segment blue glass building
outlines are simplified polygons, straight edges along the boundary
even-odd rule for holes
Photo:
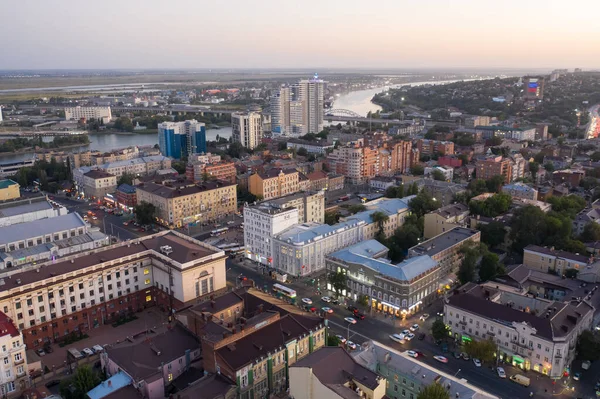
[[[162,155],[178,159],[183,158],[195,153],[206,153],[206,129],[204,124],[195,120],[190,120],[183,122],[166,122],[158,124],[158,137],[159,147]]]

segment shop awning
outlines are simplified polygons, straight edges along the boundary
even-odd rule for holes
[[[515,355],[513,355],[512,359],[514,363],[520,364],[524,363],[524,359],[519,356]]]
[[[397,310],[399,310],[401,309],[397,306],[384,301],[380,301],[380,302],[382,305],[390,307]]]

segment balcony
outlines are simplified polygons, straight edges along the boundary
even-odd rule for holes
[[[16,365],[18,365],[24,363],[24,357],[23,357],[19,360],[15,360],[14,363]]]

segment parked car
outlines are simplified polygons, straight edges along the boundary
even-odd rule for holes
[[[38,356],[42,357],[46,355],[45,351],[43,350],[45,349],[38,349],[37,351],[36,349],[36,354],[37,352]]]
[[[332,300],[331,298],[331,303],[337,305],[339,304],[339,300],[335,298],[333,298]]]
[[[506,374],[503,368],[502,367],[498,367],[497,370],[498,376],[501,378],[506,378]]]
[[[407,352],[408,356],[415,358],[419,357],[418,356],[418,353],[415,351],[410,350],[408,351]]]
[[[323,296],[321,299],[322,301],[327,303],[331,302],[331,299],[327,296]]]
[[[419,325],[417,324],[413,324],[410,328],[410,330],[414,332],[418,330],[419,329]]]
[[[462,353],[461,354],[462,358],[467,361],[470,360],[470,356],[465,352],[464,352]]]
[[[81,351],[84,353],[89,356],[95,355],[94,354],[94,352],[89,348],[85,348]]]
[[[311,305],[312,305],[312,300],[309,298],[302,298],[302,300],[301,301],[306,304]]]
[[[351,305],[347,307],[348,310],[354,313],[358,313],[359,311],[359,309],[354,306]]]
[[[336,336],[340,341],[343,345],[346,341],[346,337],[345,339],[344,337],[340,335],[336,335]]]
[[[414,339],[415,335],[412,333],[410,333],[405,336],[405,340],[412,341],[410,340]]]
[[[93,346],[92,349],[96,353],[102,352],[104,348],[100,345],[97,344]]]
[[[457,352],[456,353],[455,351],[454,356],[456,359],[460,359],[462,357],[461,353]]]
[[[479,359],[473,358],[473,363],[474,363],[476,367],[481,367],[481,361]]]
[[[393,335],[389,335],[390,339],[398,343],[403,343],[405,342],[404,339],[405,338],[403,334],[391,334]]]
[[[424,321],[429,318],[429,314],[425,313],[420,316],[420,320]]]
[[[402,334],[406,335],[410,334],[410,330],[406,329],[402,331]]]
[[[355,317],[359,319],[359,320],[363,320],[365,319],[365,315],[361,313],[355,313],[354,316]]]
[[[350,349],[355,350],[357,349],[357,345],[351,341],[347,341],[346,343],[346,347]]]
[[[577,372],[573,374],[573,380],[578,381],[581,379],[581,373],[579,372]]]

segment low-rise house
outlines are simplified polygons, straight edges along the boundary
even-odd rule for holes
[[[571,269],[580,270],[590,263],[590,258],[587,256],[554,249],[535,245],[529,245],[524,248],[523,265],[534,270],[557,273],[559,275],[563,275],[565,271]]]
[[[519,198],[531,200],[537,200],[538,195],[538,191],[532,187],[520,182],[508,184],[502,187],[502,191],[510,195],[514,198]]]
[[[444,206],[432,212],[424,215],[424,238],[427,239],[431,238],[457,227],[468,227],[469,208],[465,205],[461,203],[457,203]]]

